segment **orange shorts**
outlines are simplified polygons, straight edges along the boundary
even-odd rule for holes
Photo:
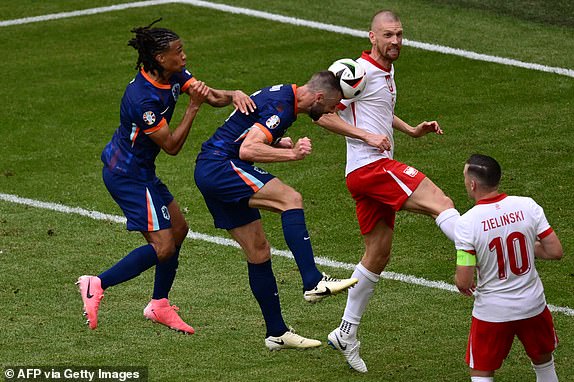
[[[527,319],[505,322],[486,322],[473,317],[471,325],[466,355],[466,362],[473,369],[484,371],[493,371],[499,369],[510,351],[515,335],[520,339],[528,356],[535,359],[541,355],[553,352],[558,344],[558,339],[556,335],[551,314],[547,306],[544,311],[538,315]]]
[[[402,206],[426,176],[415,168],[394,160],[384,158],[359,168],[348,174],[346,179],[347,187],[356,202],[356,212],[360,228],[363,235],[371,231],[380,220],[384,221],[386,225],[393,229],[396,211],[400,210]]]

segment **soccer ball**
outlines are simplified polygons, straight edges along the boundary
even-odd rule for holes
[[[357,97],[364,89],[366,85],[366,72],[363,66],[355,60],[347,58],[343,58],[336,61],[328,68],[338,79],[342,90],[343,96],[346,99]]]

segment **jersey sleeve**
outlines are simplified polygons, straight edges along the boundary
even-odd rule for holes
[[[284,135],[288,127],[290,127],[296,118],[294,108],[294,104],[287,98],[282,97],[281,99],[275,99],[262,105],[256,105],[260,109],[259,116],[255,124],[255,125],[264,132],[270,145],[275,142]],[[284,87],[289,85],[280,85]]]
[[[144,133],[147,135],[155,132],[167,125],[167,121],[161,114],[161,106],[159,102],[154,102],[150,100],[149,102],[144,102],[141,107],[142,112],[140,116],[136,116],[136,120],[135,122],[137,126],[140,126]]]
[[[179,78],[179,83],[181,87],[181,92],[185,93],[192,83],[196,82],[195,78],[189,70],[185,69],[180,73]]]
[[[467,216],[463,215],[458,220],[455,227],[455,246],[457,250],[461,250],[472,253],[475,253],[475,246],[473,238],[473,231],[472,222]]]
[[[552,228],[548,222],[542,207],[536,203],[533,199],[529,198],[530,206],[533,216],[537,236],[541,239],[553,232]]]

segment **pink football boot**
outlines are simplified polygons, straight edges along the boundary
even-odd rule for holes
[[[78,278],[77,284],[83,301],[84,316],[87,316],[87,323],[92,330],[97,328],[98,322],[98,311],[100,302],[103,297],[103,293],[104,291],[101,286],[101,280],[95,276],[84,275]]]
[[[162,324],[174,330],[182,332],[186,334],[194,334],[195,330],[180,318],[177,312],[179,309],[176,305],[169,305],[169,301],[166,297],[158,300],[152,299],[148,304],[144,310],[144,317],[152,321],[153,322]]]

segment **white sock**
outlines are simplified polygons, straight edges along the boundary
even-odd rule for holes
[[[357,264],[353,273],[352,277],[359,280],[355,286],[349,289],[348,294],[347,301],[340,329],[351,338],[355,338],[360,321],[365,311],[369,301],[374,291],[376,285],[381,276],[366,269],[361,263]]]
[[[550,361],[546,363],[537,365],[533,364],[534,369],[536,374],[536,382],[558,382],[558,378],[555,369],[554,361],[553,356]]]
[[[454,208],[449,208],[440,213],[435,220],[437,225],[443,232],[447,238],[454,242],[455,240],[455,226],[457,221],[460,217],[460,213]]]
[[[472,376],[471,378],[471,382],[492,382],[494,381],[494,377],[486,377]]]

